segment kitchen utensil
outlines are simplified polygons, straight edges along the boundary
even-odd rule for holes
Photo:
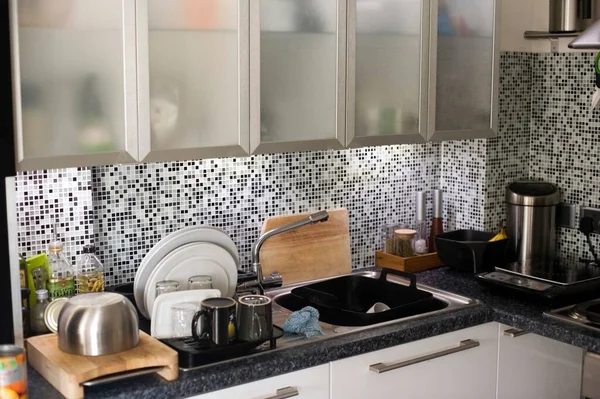
[[[329,219],[325,222],[307,226],[272,237],[263,244],[260,253],[263,275],[268,276],[277,271],[283,278],[284,284],[329,277],[351,273],[350,241],[348,211],[343,209],[329,211]],[[297,215],[276,217],[266,219],[263,225],[262,233],[295,221],[306,218],[309,214],[301,214]]]
[[[148,318],[150,318],[155,297],[155,282],[162,280],[174,280],[185,286],[190,276],[201,274],[211,276],[214,288],[219,290],[225,296],[234,296],[237,280],[237,270],[234,258],[224,249],[214,244],[208,243],[192,243],[179,248],[164,258],[154,270],[147,282],[144,295],[145,305],[148,312]]]
[[[197,276],[193,276],[188,279],[188,283],[187,288],[188,290],[203,289],[212,289],[212,277],[210,276],[201,275]]]
[[[367,313],[377,313],[386,311],[390,309],[390,307],[389,306],[385,304],[380,302],[376,302],[368,311],[367,309]]]
[[[433,216],[432,220],[430,233],[429,238],[429,251],[436,252],[435,241],[434,237],[438,235],[443,233],[443,191],[440,189],[433,189]]]
[[[90,356],[98,356],[111,354],[128,350],[136,346],[139,342],[138,331],[138,318],[134,307],[124,296],[115,293],[101,292],[71,297],[64,305],[59,315],[58,322],[58,341],[60,349],[64,352],[77,355]]]
[[[197,303],[199,308],[201,303],[204,299],[210,298],[221,297],[220,291],[215,289],[209,290],[188,290],[165,294],[158,297],[154,303],[152,312],[151,325],[151,335],[156,338],[170,338],[174,336],[173,327],[171,323],[172,317],[172,309],[180,303]]]
[[[93,379],[97,383],[101,377],[123,372],[138,372],[142,369],[161,367],[156,373],[169,381],[177,380],[178,375],[177,352],[171,349],[157,340],[140,331],[139,336],[139,343],[135,348],[116,354],[97,357],[87,357],[74,355],[62,352],[59,348],[57,335],[52,334],[28,338],[27,343],[27,354],[29,364],[67,398],[83,398],[84,393],[82,384]],[[120,330],[114,322],[111,327],[116,331]],[[127,378],[127,374],[123,374],[122,378]],[[89,294],[84,296],[95,295],[100,294]]]
[[[231,298],[210,298],[202,301],[201,310],[195,314],[192,323],[192,333],[194,338],[201,341],[207,339],[216,345],[227,345],[236,337],[235,332],[235,325],[236,301]],[[202,328],[197,328],[199,323]]]
[[[163,294],[175,292],[179,292],[180,285],[177,281],[169,280],[162,280],[164,281],[160,281],[156,282],[155,287],[155,298]]]
[[[473,230],[457,230],[438,235],[435,238],[438,255],[443,264],[462,270],[477,273],[493,270],[495,266],[502,265],[506,263],[505,253],[507,248],[508,240],[502,240],[491,242],[488,241],[496,234]]]
[[[312,306],[319,311],[321,320],[333,325],[356,326],[370,325],[378,323],[446,307],[448,305],[434,299],[431,293],[418,289],[416,285],[416,276],[412,274],[383,268],[378,279],[354,275],[348,275],[311,284],[305,286],[312,290],[313,297],[320,291],[324,297],[336,296],[339,303],[335,306],[327,306],[324,301],[314,301],[309,297],[303,296],[306,291],[296,288],[291,291],[291,295],[285,298],[290,302],[281,305],[289,309],[295,311],[307,305]],[[386,280],[389,274],[407,278],[411,281],[409,286],[399,285]],[[388,311],[376,313],[366,313],[377,301],[387,304],[390,308]]]
[[[58,329],[58,322],[60,313],[62,309],[68,300],[67,298],[57,298],[48,304],[44,312],[44,321],[49,330],[54,333],[57,333]]]
[[[236,264],[236,270],[239,265],[239,255],[235,244],[225,232],[218,228],[207,226],[191,226],[174,232],[161,240],[150,250],[141,263],[136,273],[134,281],[134,295],[136,303],[140,312],[144,317],[148,318],[153,308],[147,309],[145,307],[144,294],[147,284],[148,279],[160,261],[171,252],[178,248],[187,244],[199,242],[206,242],[218,245],[230,253]]]
[[[209,340],[198,341],[194,339],[182,338],[163,339],[162,342],[178,352],[179,362],[179,367],[186,369],[193,368],[214,363],[233,358],[274,349],[276,348],[276,340],[284,336],[284,332],[278,327],[273,325],[273,333],[271,339],[264,341],[249,341],[233,340],[229,345],[217,346]],[[269,345],[263,345],[268,341]]]
[[[200,308],[200,303],[193,303],[189,302],[187,303],[180,303],[173,306],[171,313],[171,323],[173,330],[173,337],[192,337],[192,321],[195,314]]]
[[[581,14],[579,10],[579,3],[583,0],[549,0],[549,32],[554,33],[574,32],[582,30],[582,25]]]
[[[556,206],[559,202],[560,197],[558,189],[555,185],[541,181],[517,181],[509,185],[506,190],[507,218],[506,231],[510,241],[510,260],[517,260],[524,266],[531,264],[551,264],[555,258],[556,236],[556,228],[555,224]]]
[[[271,299],[265,296],[259,295],[246,295],[238,298],[237,315],[237,327],[236,329],[237,339],[243,341],[265,341],[270,339],[272,335],[273,320],[272,319],[272,308]]]

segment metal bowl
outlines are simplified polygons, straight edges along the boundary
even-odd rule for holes
[[[139,340],[138,318],[134,306],[123,295],[107,292],[83,294],[69,299],[61,310],[58,321],[58,334],[59,348],[65,352],[78,355],[91,356],[100,356],[129,350],[137,345]]]

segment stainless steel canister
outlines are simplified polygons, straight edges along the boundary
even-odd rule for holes
[[[555,259],[556,231],[555,223],[556,217],[556,206],[559,202],[559,192],[557,187],[553,184],[541,181],[518,181],[509,185],[506,190],[507,218],[507,234],[511,240],[511,245],[517,260],[524,266],[551,264]]]
[[[582,8],[581,4],[583,0],[549,0],[549,32],[555,33],[566,32],[573,32],[580,31],[582,28],[581,8]]]

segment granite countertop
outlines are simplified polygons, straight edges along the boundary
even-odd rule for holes
[[[457,311],[351,333],[324,340],[310,341],[303,345],[265,352],[180,373],[178,381],[168,383],[154,375],[138,377],[128,380],[85,389],[86,398],[182,398],[229,387],[326,363],[332,361],[442,334],[494,321],[600,353],[600,333],[547,318],[542,314],[550,307],[496,295],[475,281],[473,276],[444,268],[421,273],[417,275],[419,283],[482,301],[481,305],[462,309]],[[29,397],[52,399],[62,397],[53,387],[29,366]]]

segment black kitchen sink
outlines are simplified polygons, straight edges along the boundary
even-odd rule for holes
[[[288,293],[275,297],[275,303],[291,311],[299,310],[307,306],[311,306],[317,309],[320,314],[319,321],[340,326],[366,326],[439,310],[446,308],[448,303],[434,297],[431,293],[417,288],[415,275],[388,269],[383,269],[378,279],[359,275],[349,275],[318,282],[295,288]],[[410,283],[408,286],[388,281],[387,274],[394,274],[409,279]],[[390,309],[381,312],[373,313],[366,313],[377,302],[386,304]]]

